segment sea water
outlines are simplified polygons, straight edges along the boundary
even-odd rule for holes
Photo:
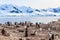
[[[25,16],[27,17],[0,17],[0,23],[4,23],[8,21],[11,22],[22,22],[29,21],[33,23],[39,22],[44,23],[48,23],[52,21],[58,21],[56,20],[60,19],[60,17],[57,16],[57,17],[50,16],[46,17],[48,16],[36,17],[29,17]]]

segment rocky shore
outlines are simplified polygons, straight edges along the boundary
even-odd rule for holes
[[[0,40],[60,40],[60,20],[56,21],[53,21],[47,24],[39,23],[36,22],[34,25],[32,22],[26,22],[28,21],[24,22],[22,22],[16,23],[18,22],[11,23],[13,22],[7,22],[4,24],[0,23]]]

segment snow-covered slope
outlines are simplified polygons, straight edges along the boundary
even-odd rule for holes
[[[16,15],[29,16],[53,16],[60,15],[60,7],[56,8],[52,8],[44,9],[34,9],[30,7],[25,6],[21,6],[21,7],[15,5],[9,4],[2,4],[4,5],[0,5],[0,15]]]

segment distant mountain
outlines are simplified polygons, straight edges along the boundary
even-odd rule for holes
[[[51,12],[58,13],[60,13],[60,7],[56,8],[51,8],[47,9]]]
[[[12,13],[32,13],[33,11],[34,10],[30,7],[22,6],[20,7],[9,4],[5,4],[0,6],[0,10],[5,11]]]
[[[0,11],[1,15],[3,13],[7,14],[5,13],[9,14],[10,12],[11,14],[15,13],[20,14],[24,14],[25,16],[25,14],[29,15],[34,15],[38,16],[43,15],[49,16],[53,16],[60,15],[55,13],[60,13],[60,7],[56,8],[52,8],[44,9],[34,9],[30,7],[25,6],[21,6],[21,7],[15,5],[9,4],[2,4],[4,5],[0,5]],[[30,13],[31,13],[32,14],[30,14]]]

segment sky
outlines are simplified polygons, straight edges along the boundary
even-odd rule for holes
[[[60,0],[0,0],[0,4],[11,4],[21,6],[25,5],[23,6],[29,6],[33,8],[47,8],[56,7],[60,7]]]

